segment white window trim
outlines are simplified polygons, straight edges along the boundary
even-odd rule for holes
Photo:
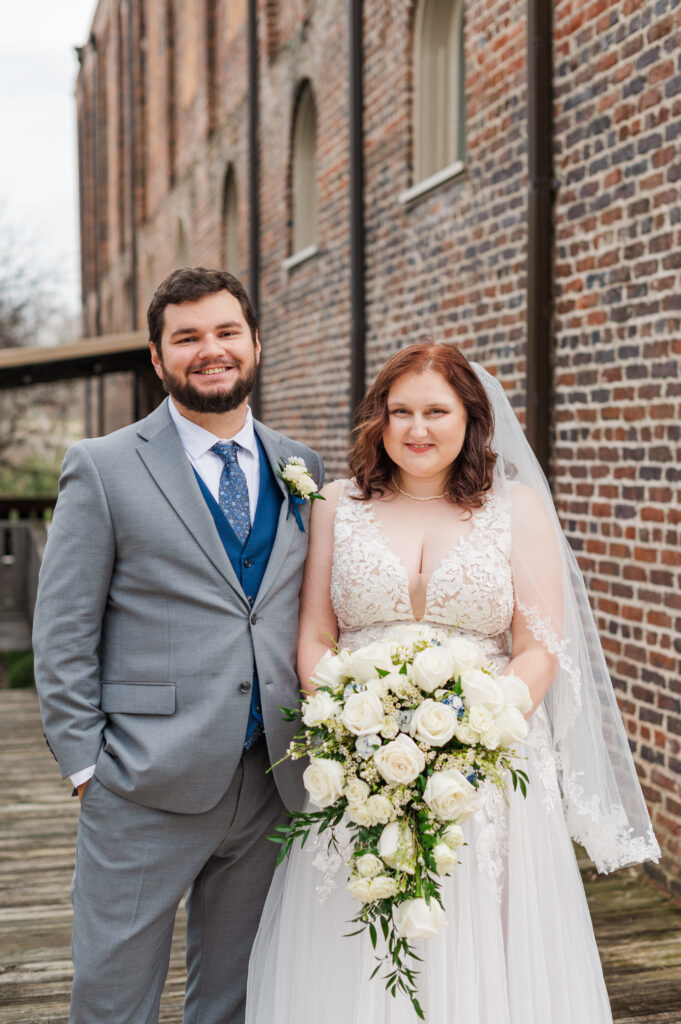
[[[283,267],[287,272],[299,265],[315,256],[318,251],[318,245],[310,245],[295,253],[285,259],[282,264]]]
[[[409,204],[435,189],[442,184],[458,177],[464,173],[465,169],[465,164],[463,160],[458,160],[425,179],[415,184],[399,194],[399,200],[404,206]]]

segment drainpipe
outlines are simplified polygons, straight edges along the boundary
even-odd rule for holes
[[[351,337],[350,404],[352,425],[355,425],[359,407],[365,392],[365,257],[364,190],[364,171],[363,148],[364,135],[363,118],[363,0],[348,0],[350,135],[350,252],[351,294]]]
[[[93,258],[95,285],[95,321],[94,328],[96,337],[102,335],[102,308],[99,252],[100,244],[100,205],[99,128],[99,104],[100,100],[99,67],[96,36],[92,32],[90,41],[93,63],[93,96],[92,115],[93,163],[93,197],[95,242]],[[101,375],[97,379],[98,411],[98,435],[104,434],[104,381]],[[92,433],[92,422],[88,425],[88,433]]]
[[[135,58],[134,35],[134,7],[133,0],[127,0],[127,62],[128,94],[127,147],[129,154],[130,180],[130,310],[131,330],[136,330],[138,326],[138,255],[136,191],[137,187],[136,125],[135,110],[135,85],[134,62]],[[136,368],[133,372],[133,417],[136,422],[141,416],[140,394],[142,383],[142,371]]]
[[[249,0],[248,7],[247,40],[248,63],[249,169],[249,296],[258,317],[260,312],[260,238],[259,177],[259,100],[257,0]],[[259,416],[261,403],[258,379],[251,395],[251,404],[255,417]]]
[[[553,222],[553,205],[557,184],[554,179],[553,160],[553,118],[552,5],[544,0],[528,0],[527,12],[528,28],[528,170],[529,185],[528,208],[527,353],[526,358],[526,427],[528,439],[545,473],[549,477],[550,451],[553,330],[552,326],[554,237]]]

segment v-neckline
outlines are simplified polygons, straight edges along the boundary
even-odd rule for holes
[[[472,512],[472,528],[468,534],[459,538],[448,550],[428,578],[426,583],[422,617],[416,617],[412,596],[411,577],[401,557],[394,551],[389,542],[383,525],[377,516],[373,505],[370,501],[358,502],[368,514],[369,521],[374,528],[383,546],[392,558],[400,573],[413,620],[420,623],[426,619],[429,603],[430,589],[433,578],[440,573],[453,556],[455,552],[470,540],[478,528],[480,513],[487,508],[489,497],[482,507]]]

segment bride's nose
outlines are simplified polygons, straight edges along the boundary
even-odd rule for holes
[[[427,425],[425,419],[418,414],[416,414],[413,419],[411,424],[410,435],[415,439],[422,438],[427,435]]]

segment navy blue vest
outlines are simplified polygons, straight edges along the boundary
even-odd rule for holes
[[[275,539],[283,496],[261,443],[256,436],[260,460],[260,483],[255,518],[251,531],[244,545],[237,538],[226,517],[199,474],[195,472],[199,486],[213,518],[224,547],[249,603],[253,605],[260,587]],[[254,733],[262,727],[263,723],[257,674],[254,674],[250,712],[245,743],[249,742]]]

